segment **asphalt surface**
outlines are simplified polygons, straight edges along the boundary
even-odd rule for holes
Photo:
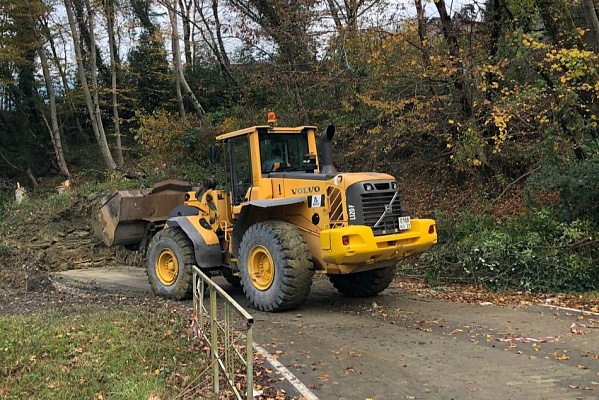
[[[225,290],[255,317],[254,340],[272,354],[320,399],[518,399],[599,399],[599,316],[537,305],[516,308],[469,304],[423,298],[400,290],[388,290],[376,297],[367,299],[349,299],[337,293],[323,277],[315,279],[311,295],[305,303],[293,311],[273,314],[250,309],[241,289],[232,287],[219,277],[215,279]],[[124,267],[117,269],[99,268],[67,271],[56,274],[54,280],[66,285],[133,295],[146,294],[150,289],[143,269]],[[290,385],[282,382],[289,396],[299,396]]]

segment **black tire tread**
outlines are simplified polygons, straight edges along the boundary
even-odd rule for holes
[[[244,292],[254,307],[264,311],[281,311],[291,309],[303,302],[309,294],[312,282],[313,270],[312,258],[308,247],[298,229],[293,225],[284,221],[266,221],[251,226],[245,233],[240,246],[242,285]],[[256,236],[260,236],[272,242],[276,252],[280,252],[283,265],[276,266],[275,276],[280,273],[280,287],[273,295],[268,302],[264,303],[257,301],[254,295],[256,290],[245,275],[247,262],[245,258],[251,249],[247,248],[250,240]]]
[[[393,280],[396,270],[392,267],[387,267],[351,274],[329,275],[329,280],[338,291],[348,297],[368,297],[376,295],[386,289]]]
[[[161,293],[158,288],[158,283],[153,279],[152,275],[148,273],[148,279],[154,293],[166,298],[170,298],[176,300],[183,300],[190,299],[192,294],[192,270],[191,266],[195,264],[195,253],[193,244],[181,228],[177,227],[172,227],[161,230],[153,237],[148,247],[148,269],[155,267],[150,265],[150,253],[155,246],[162,240],[169,238],[173,240],[180,249],[184,259],[183,266],[180,267],[180,271],[183,275],[178,281],[170,294]]]

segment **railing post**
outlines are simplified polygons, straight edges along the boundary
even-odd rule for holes
[[[252,325],[248,323],[246,334],[246,364],[247,386],[247,395],[246,399],[253,400],[253,340]]]
[[[214,393],[217,394],[219,393],[219,376],[218,353],[218,337],[217,314],[217,298],[215,289],[210,285],[210,297],[211,319],[211,352],[212,356],[211,358],[213,365],[213,379]]]
[[[198,279],[200,279],[200,286],[198,295],[199,299],[199,307],[200,307],[198,320],[199,319],[198,323],[202,330],[203,328],[204,330],[204,310],[205,312],[204,302],[205,284],[203,279],[198,275]]]
[[[230,308],[229,304],[225,302],[224,307],[224,360],[225,368],[228,374],[233,374],[235,373],[233,365],[231,358],[231,352],[230,331],[232,329],[230,325]]]

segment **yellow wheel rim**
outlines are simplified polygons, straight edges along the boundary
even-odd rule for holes
[[[274,279],[274,262],[268,250],[262,246],[255,246],[252,250],[249,256],[248,263],[248,270],[249,276],[254,286],[258,289],[263,291],[268,289],[271,286]]]
[[[179,268],[177,259],[173,251],[169,249],[163,249],[158,255],[155,267],[158,279],[163,284],[167,286],[172,285],[175,281],[177,277]]]

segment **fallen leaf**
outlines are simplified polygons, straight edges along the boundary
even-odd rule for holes
[[[328,380],[329,378],[329,374],[327,373],[322,374],[324,375],[319,376],[319,380]]]
[[[577,368],[580,369],[588,369],[588,367],[584,365],[579,364],[578,366],[577,364]]]

